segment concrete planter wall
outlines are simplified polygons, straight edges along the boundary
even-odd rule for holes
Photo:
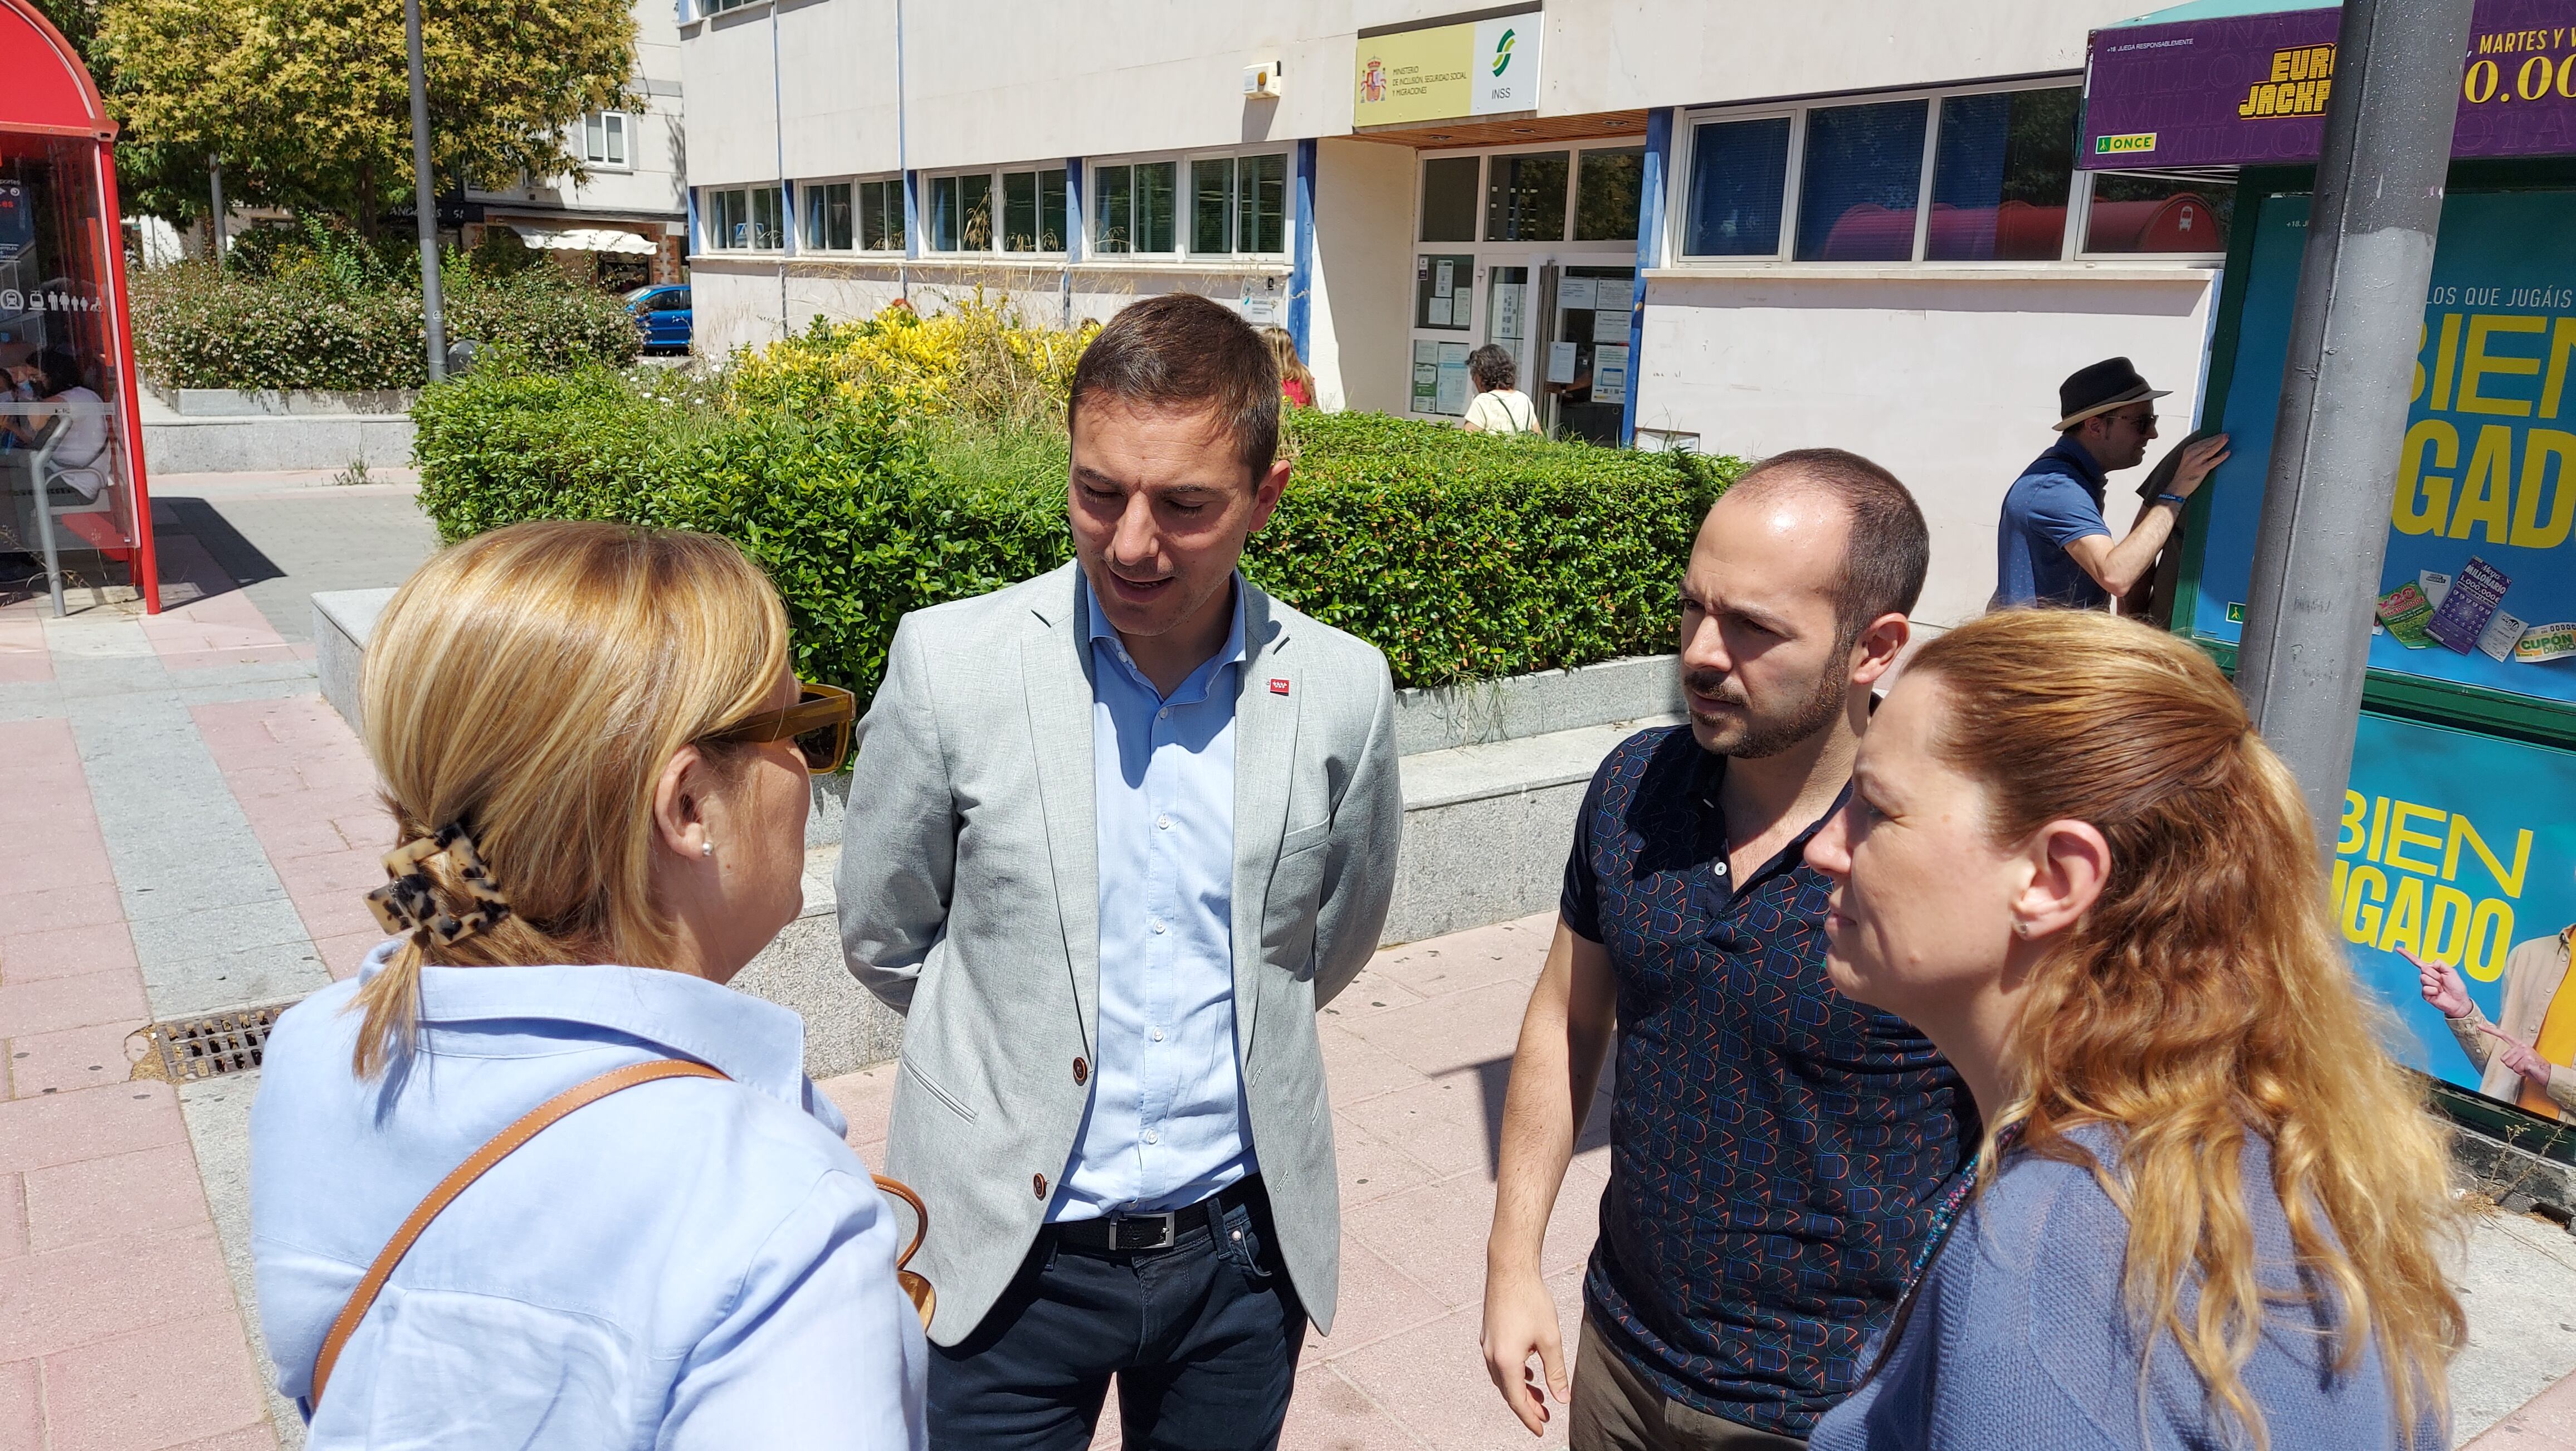
[[[418,390],[402,389],[347,391],[304,390],[155,389],[182,417],[261,417],[407,414],[419,395]]]

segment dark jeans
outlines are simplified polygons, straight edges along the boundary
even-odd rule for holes
[[[1307,1318],[1276,1251],[1266,1201],[1256,1193],[1249,1203],[1223,1212],[1221,1229],[1183,1231],[1168,1250],[1114,1252],[1063,1245],[1046,1229],[1008,1291],[967,1340],[954,1347],[933,1346],[928,1380],[931,1451],[1079,1451],[1089,1445],[1113,1374],[1118,1384],[1124,1443],[1132,1451],[1264,1451],[1276,1445],[1291,1395]]]

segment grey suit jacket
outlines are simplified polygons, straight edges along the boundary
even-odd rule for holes
[[[1029,582],[906,616],[891,646],[886,678],[863,722],[838,875],[839,924],[851,973],[908,1020],[885,1170],[923,1193],[932,1229],[916,1263],[939,1291],[932,1339],[953,1346],[974,1331],[1024,1262],[1083,1123],[1096,1036],[1099,979],[1092,693],[1076,564]],[[1390,674],[1378,650],[1246,587],[1246,660],[1238,672],[1232,928],[1237,1043],[1252,1137],[1291,1281],[1320,1330],[1331,1326],[1338,1279],[1338,1195],[1329,1106],[1314,1016],[1371,957],[1392,896],[1401,814]]]

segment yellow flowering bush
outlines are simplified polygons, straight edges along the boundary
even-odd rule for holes
[[[736,357],[726,379],[735,403],[748,409],[783,407],[799,412],[876,397],[891,405],[897,417],[1024,426],[1055,424],[1063,417],[1075,363],[1099,327],[1090,321],[1070,330],[1031,325],[1007,299],[990,299],[980,288],[926,317],[900,302],[861,322],[833,322],[818,315],[805,333]]]

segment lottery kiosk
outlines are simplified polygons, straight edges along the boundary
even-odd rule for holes
[[[28,0],[0,0],[0,566],[0,591],[36,578],[12,557],[36,560],[55,614],[64,613],[66,584],[134,587],[150,611],[159,608],[127,303],[112,143],[117,129],[77,53]]]
[[[2402,1025],[2396,1048],[2462,1122],[2562,1161],[2576,1157],[2576,981],[2565,969],[2576,910],[2576,0],[2477,0],[2466,62],[2449,181],[2420,338],[2383,569],[2349,583],[2378,597],[2367,689],[2332,872],[2336,905],[2358,974],[2383,995]],[[2232,438],[2232,457],[2192,499],[2170,598],[2170,624],[2232,669],[2244,619],[2326,103],[2333,86],[2339,10],[2205,0],[2093,33],[2081,152],[2088,170],[2232,183],[2226,264],[2199,418]],[[2460,1035],[2425,1001],[2407,951],[2454,965],[2486,1019],[2553,1062],[2560,1095],[2499,1065],[2485,1034]]]

